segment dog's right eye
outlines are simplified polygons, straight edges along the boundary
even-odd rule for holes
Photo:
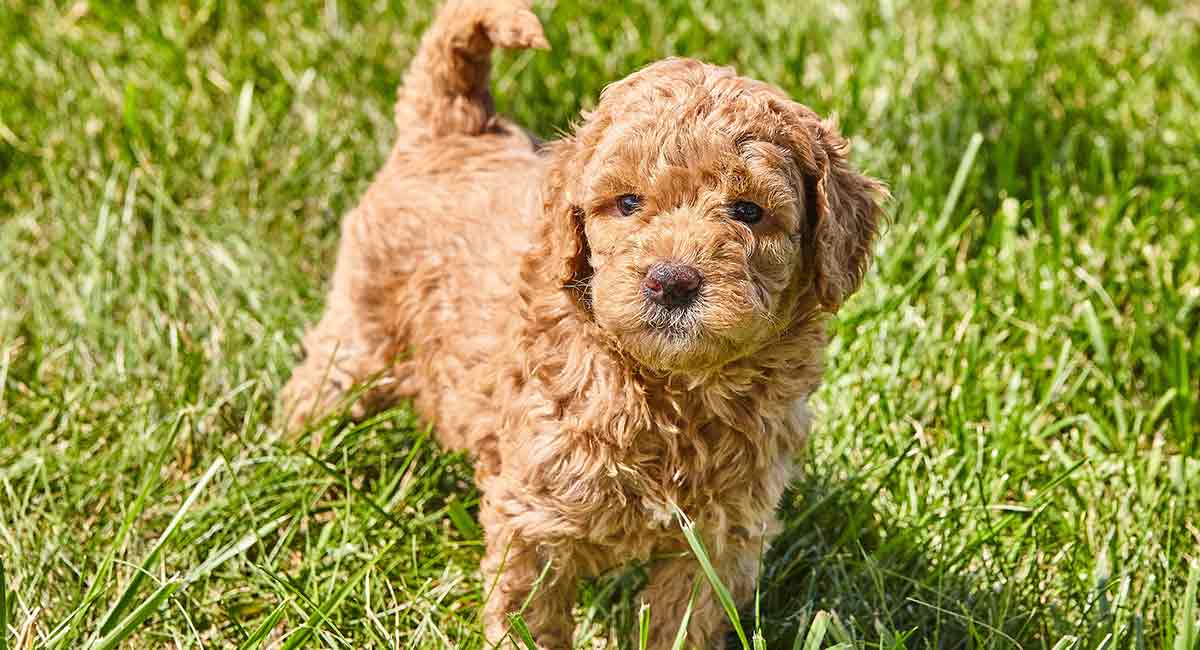
[[[622,216],[628,216],[638,211],[642,203],[642,197],[632,194],[627,194],[618,197],[616,203],[618,210]]]
[[[762,208],[757,204],[747,201],[738,201],[731,206],[730,211],[731,216],[736,220],[748,224],[754,224],[758,222],[762,219],[763,213]]]

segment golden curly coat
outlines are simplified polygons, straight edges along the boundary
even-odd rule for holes
[[[674,504],[695,520],[720,575],[740,603],[753,593],[761,547],[776,529],[775,507],[792,478],[810,421],[805,402],[821,379],[826,318],[860,285],[876,233],[884,187],[847,166],[847,144],[830,124],[774,87],[692,59],[658,61],[607,88],[573,135],[545,145],[494,113],[488,84],[491,48],[547,48],[541,26],[524,1],[449,0],[429,30],[398,94],[396,147],[358,207],[347,215],[325,315],[303,340],[307,356],[283,391],[292,429],[339,406],[353,386],[373,381],[351,412],[359,417],[406,397],[436,426],[444,447],[469,451],[475,458],[487,548],[484,564],[486,637],[499,642],[506,634],[507,614],[521,609],[541,649],[570,647],[575,580],[635,560],[649,563],[644,598],[652,612],[651,648],[669,648],[697,579],[698,566],[671,515]],[[689,628],[689,643],[710,648],[721,640],[725,617],[707,585],[702,583]]]

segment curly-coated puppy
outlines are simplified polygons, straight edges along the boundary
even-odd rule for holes
[[[356,384],[371,381],[351,413],[359,417],[408,396],[434,424],[444,447],[467,450],[475,458],[487,547],[483,563],[486,637],[496,642],[505,637],[508,613],[521,610],[540,648],[565,648],[571,644],[575,581],[636,559],[648,563],[652,648],[670,647],[695,585],[700,587],[689,626],[690,644],[711,648],[725,631],[723,614],[671,514],[675,505],[695,521],[720,576],[740,603],[753,593],[762,544],[776,529],[774,508],[792,478],[810,421],[805,402],[821,379],[826,320],[862,281],[877,228],[884,187],[847,165],[847,144],[830,124],[774,87],[695,60],[668,58],[607,87],[572,135],[544,145],[494,112],[488,84],[491,48],[546,48],[541,26],[523,1],[451,0],[429,29],[399,91],[396,112],[398,138],[390,157],[357,208],[346,215],[326,313],[304,339],[307,356],[284,390],[293,428],[338,406]]]

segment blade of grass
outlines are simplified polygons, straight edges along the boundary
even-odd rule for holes
[[[402,530],[404,525],[393,515],[382,508],[368,495],[360,489],[354,486],[348,478],[334,467],[305,450],[300,449],[301,453],[332,478],[338,480],[346,490],[352,493],[374,511],[386,520]]]
[[[50,631],[45,642],[42,646],[44,648],[60,648],[67,639],[68,633],[72,630],[71,623],[81,617],[99,598],[104,592],[98,589],[94,594],[92,594],[66,616]]]
[[[8,610],[7,595],[7,586],[4,563],[2,558],[0,558],[0,650],[7,650],[8,646],[8,633],[7,614]]]
[[[357,570],[332,594],[322,603],[312,617],[307,621],[303,627],[290,637],[281,650],[293,650],[306,643],[309,639],[328,619],[330,614],[344,599],[351,589],[355,587],[364,577],[393,546],[389,543],[383,550]],[[313,620],[314,617],[318,618],[314,624]]]
[[[510,632],[509,630],[510,637],[514,634],[524,645],[527,650],[538,650],[536,644],[530,631],[522,616],[518,614],[512,614],[509,618]]]
[[[238,646],[238,650],[261,650],[268,636],[282,618],[285,612],[287,607],[290,603],[290,599],[284,599],[271,613],[255,630],[249,637]]]
[[[795,650],[801,649],[801,639],[804,638],[803,647],[804,650],[819,650],[826,635],[829,622],[829,614],[824,611],[820,611],[815,616],[807,634],[803,636],[798,632],[794,646]]]
[[[639,650],[647,650],[649,642],[650,618],[650,609],[648,604],[642,603],[639,609]]]
[[[699,582],[697,581],[694,585],[674,640],[672,646],[672,650],[683,650],[687,640],[688,629],[693,611],[694,603],[698,592]]]
[[[464,539],[469,540],[478,540],[482,538],[482,532],[473,518],[459,499],[451,499],[447,505],[447,512],[452,522]]]
[[[1111,361],[1108,344],[1105,337],[1104,330],[1091,300],[1084,300],[1080,306],[1080,313],[1090,338],[1099,365],[1106,371],[1110,370]]]
[[[703,544],[696,532],[694,524],[677,505],[671,504],[672,509],[680,524],[683,533],[699,563],[704,574],[714,591],[738,637],[744,650],[750,650],[750,645],[748,641],[731,594],[728,589],[719,578]]]
[[[174,581],[170,581],[161,585],[145,600],[127,616],[114,626],[110,632],[91,646],[91,650],[111,650],[115,648],[149,617],[157,612],[162,603],[180,587],[181,583]]]
[[[1194,650],[1200,637],[1200,623],[1196,619],[1197,590],[1200,583],[1200,562],[1193,562],[1190,567],[1188,580],[1182,605],[1177,614],[1176,629],[1176,637],[1174,643],[1174,650]]]
[[[146,576],[150,574],[151,567],[156,562],[164,547],[180,526],[186,514],[215,475],[224,465],[224,460],[219,458],[209,467],[180,507],[171,521],[155,543],[138,570],[133,575],[121,596],[105,617],[99,629],[99,634],[104,635],[113,629],[119,617],[128,607]]]
[[[157,483],[157,476],[153,468],[161,467],[169,450],[174,448],[174,443],[185,422],[191,415],[191,410],[185,410],[175,418],[170,432],[152,463],[148,463],[136,498],[126,514],[121,527],[100,564],[99,568],[79,606],[57,626],[49,636],[45,644],[46,648],[55,648],[68,639],[68,634],[71,630],[70,622],[76,618],[86,614],[105,592],[108,579],[117,556],[134,524],[144,510],[146,500],[151,490]]]
[[[983,141],[982,133],[976,132],[971,136],[964,154],[957,169],[941,213],[934,231],[941,232],[956,208],[966,182],[968,174],[973,166],[975,158]]]
[[[202,577],[230,559],[239,555],[255,543],[270,534],[286,521],[291,519],[293,515],[284,515],[272,521],[245,535],[232,545],[214,554],[187,574],[184,580],[185,584],[189,584]]]
[[[762,632],[762,608],[761,580],[756,580],[754,602],[755,609],[754,616],[754,631],[752,635],[752,640],[756,650],[766,650],[766,642]],[[760,566],[763,566],[765,554],[765,539],[760,544],[758,561]]]
[[[839,617],[835,610],[829,613],[829,629],[835,640],[841,645],[854,646],[854,639]]]

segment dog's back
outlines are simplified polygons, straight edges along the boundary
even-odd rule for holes
[[[340,249],[324,318],[305,336],[306,361],[294,374],[283,395],[293,427],[344,402],[344,390],[374,377],[376,381],[351,411],[357,417],[403,397],[413,397],[419,412],[439,423],[439,436],[447,447],[464,445],[460,423],[479,397],[481,362],[493,356],[508,337],[505,327],[515,321],[518,262],[531,240],[542,163],[534,138],[495,114],[488,84],[492,43],[509,47],[546,47],[537,18],[497,3],[451,3],[427,33],[398,93],[396,109],[397,139],[393,151],[357,208],[344,217]]]

